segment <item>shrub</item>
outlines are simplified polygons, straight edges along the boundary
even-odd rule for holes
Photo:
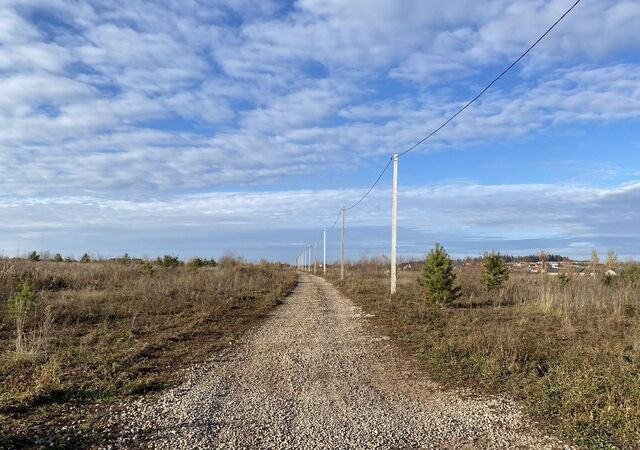
[[[188,262],[188,266],[191,270],[195,270],[201,267],[215,267],[217,266],[217,262],[212,258],[208,260],[197,257],[194,257]]]
[[[492,290],[500,288],[508,279],[509,277],[508,269],[503,259],[499,253],[490,253],[484,255],[483,262],[482,281],[484,285],[488,290]]]
[[[169,268],[170,267],[177,267],[183,264],[183,263],[177,256],[165,255],[162,258],[158,257],[156,261],[158,265]]]
[[[84,255],[80,258],[80,262],[83,263],[87,263],[91,262],[91,258],[89,254],[88,253],[84,253]]]
[[[36,251],[32,251],[28,256],[28,259],[31,261],[35,262],[40,261],[41,257],[40,256]]]
[[[438,304],[450,304],[460,296],[460,288],[454,285],[456,277],[453,271],[453,267],[452,260],[441,245],[437,243],[434,248],[429,253],[424,264],[421,276],[418,281],[421,285],[427,289],[427,299],[433,303]]]
[[[61,254],[60,253],[56,253],[53,258],[52,260],[55,262],[63,262],[64,260]]]
[[[570,280],[570,279],[567,273],[559,273],[558,276],[558,281],[561,285],[565,286],[569,284]]]
[[[143,263],[142,267],[142,271],[144,275],[148,276],[152,276],[154,274],[155,270],[152,263],[150,261],[146,260]]]

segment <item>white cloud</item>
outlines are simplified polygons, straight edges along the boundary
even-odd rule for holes
[[[560,249],[573,255],[585,255],[594,247],[602,247],[602,237],[624,255],[640,255],[640,239],[634,238],[640,218],[640,184],[624,185],[608,189],[568,184],[520,184],[490,185],[459,183],[425,187],[402,188],[400,192],[400,244],[410,253],[431,243],[428,239],[439,239],[452,245],[473,241],[477,251],[496,249],[529,251],[531,245],[543,246],[549,250]],[[18,236],[23,248],[45,248],[49,238],[65,230],[92,230],[92,236],[122,233],[133,236],[145,233],[152,235],[168,230],[180,235],[215,230],[215,237],[243,231],[256,233],[264,223],[269,223],[269,231],[259,234],[288,247],[318,238],[323,227],[331,224],[344,201],[358,196],[360,189],[314,191],[224,192],[179,196],[164,200],[113,200],[89,196],[45,197],[0,200],[0,212],[3,218],[0,234]],[[347,222],[352,256],[386,250],[390,193],[383,185],[354,210],[347,212]],[[252,256],[270,256],[262,243],[252,241],[256,248]],[[365,240],[362,234],[371,232],[382,238],[383,248],[378,242]],[[135,243],[126,237],[117,251],[125,251]],[[16,250],[10,243],[0,241],[0,245],[8,254]]]
[[[570,4],[570,0],[493,0],[488,2],[403,0],[301,0],[291,5],[277,1],[251,2],[245,0],[164,2],[136,0],[22,0],[2,2],[0,15],[0,191],[11,198],[88,195],[106,202],[129,196],[170,202],[180,192],[267,185],[277,179],[293,175],[348,173],[373,157],[404,149],[438,125],[477,91],[482,82],[523,50]],[[634,34],[640,25],[640,5],[632,1],[594,0],[580,5],[524,62],[524,70],[514,73],[418,151],[510,139],[569,124],[638,120],[640,113],[640,63],[626,53],[637,51],[640,45]],[[442,215],[448,226],[483,226],[461,216]],[[293,205],[274,200],[274,218]],[[301,193],[283,193],[301,202]]]

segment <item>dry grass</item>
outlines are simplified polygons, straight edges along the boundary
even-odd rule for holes
[[[445,383],[472,385],[488,392],[500,392],[522,400],[535,418],[544,422],[578,444],[591,448],[640,448],[640,280],[629,278],[606,285],[602,279],[572,276],[567,284],[550,276],[514,274],[501,291],[491,294],[481,289],[479,268],[457,271],[463,295],[451,308],[433,307],[423,301],[424,293],[416,281],[419,272],[400,272],[398,294],[393,299],[388,296],[389,283],[387,269],[371,262],[349,267],[347,280],[343,284],[337,281],[338,273],[331,270],[329,278],[366,310],[375,314],[377,322],[392,336],[407,344],[420,355],[426,369],[436,379]]]
[[[0,260],[0,447],[32,447],[39,438],[60,447],[76,448],[101,437],[92,435],[92,417],[97,416],[101,408],[90,406],[119,402],[173,385],[181,380],[177,368],[203,360],[226,345],[267,313],[296,283],[295,273],[289,269],[267,264],[249,265],[236,261],[223,267],[151,267],[138,263],[97,262],[86,264]],[[29,311],[24,324],[24,351],[16,351],[16,321],[7,304],[26,282],[32,283],[38,295],[37,305]],[[85,428],[82,443],[66,432],[64,427],[74,420],[82,420]]]

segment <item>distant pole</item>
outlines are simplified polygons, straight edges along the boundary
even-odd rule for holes
[[[308,269],[309,267],[309,272],[313,271],[312,270],[312,265],[313,265],[312,261],[313,255],[312,251],[312,247],[309,243],[308,247],[309,251],[309,264]]]
[[[326,275],[326,227],[324,227],[323,230],[323,275]]]
[[[313,262],[313,271],[314,275],[316,274],[317,266],[317,252],[316,254],[317,246],[317,241],[314,241],[313,254],[314,255]]]
[[[390,292],[392,295],[396,293],[397,285],[397,213],[398,191],[398,154],[393,154],[393,173],[392,196],[392,212],[391,235],[391,270],[390,268],[391,277]]]
[[[345,218],[346,210],[344,206],[342,209],[342,228],[341,251],[341,280],[344,281],[345,269],[344,270],[345,248],[345,232],[346,220]]]
[[[306,245],[303,251],[303,271],[306,271],[307,263],[307,252]]]

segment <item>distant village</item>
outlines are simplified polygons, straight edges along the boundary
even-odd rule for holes
[[[536,274],[546,274],[552,276],[557,276],[562,274],[594,277],[598,273],[610,276],[616,276],[617,273],[615,269],[599,262],[595,264],[591,261],[585,261],[571,260],[570,258],[559,255],[542,255],[517,256],[503,255],[506,264],[511,273]],[[464,259],[459,259],[454,261],[454,270],[463,270],[470,268],[479,267],[482,263],[482,257],[473,258],[469,257]],[[414,270],[418,269],[422,266],[422,262],[418,261],[409,261],[399,264],[399,270]]]

